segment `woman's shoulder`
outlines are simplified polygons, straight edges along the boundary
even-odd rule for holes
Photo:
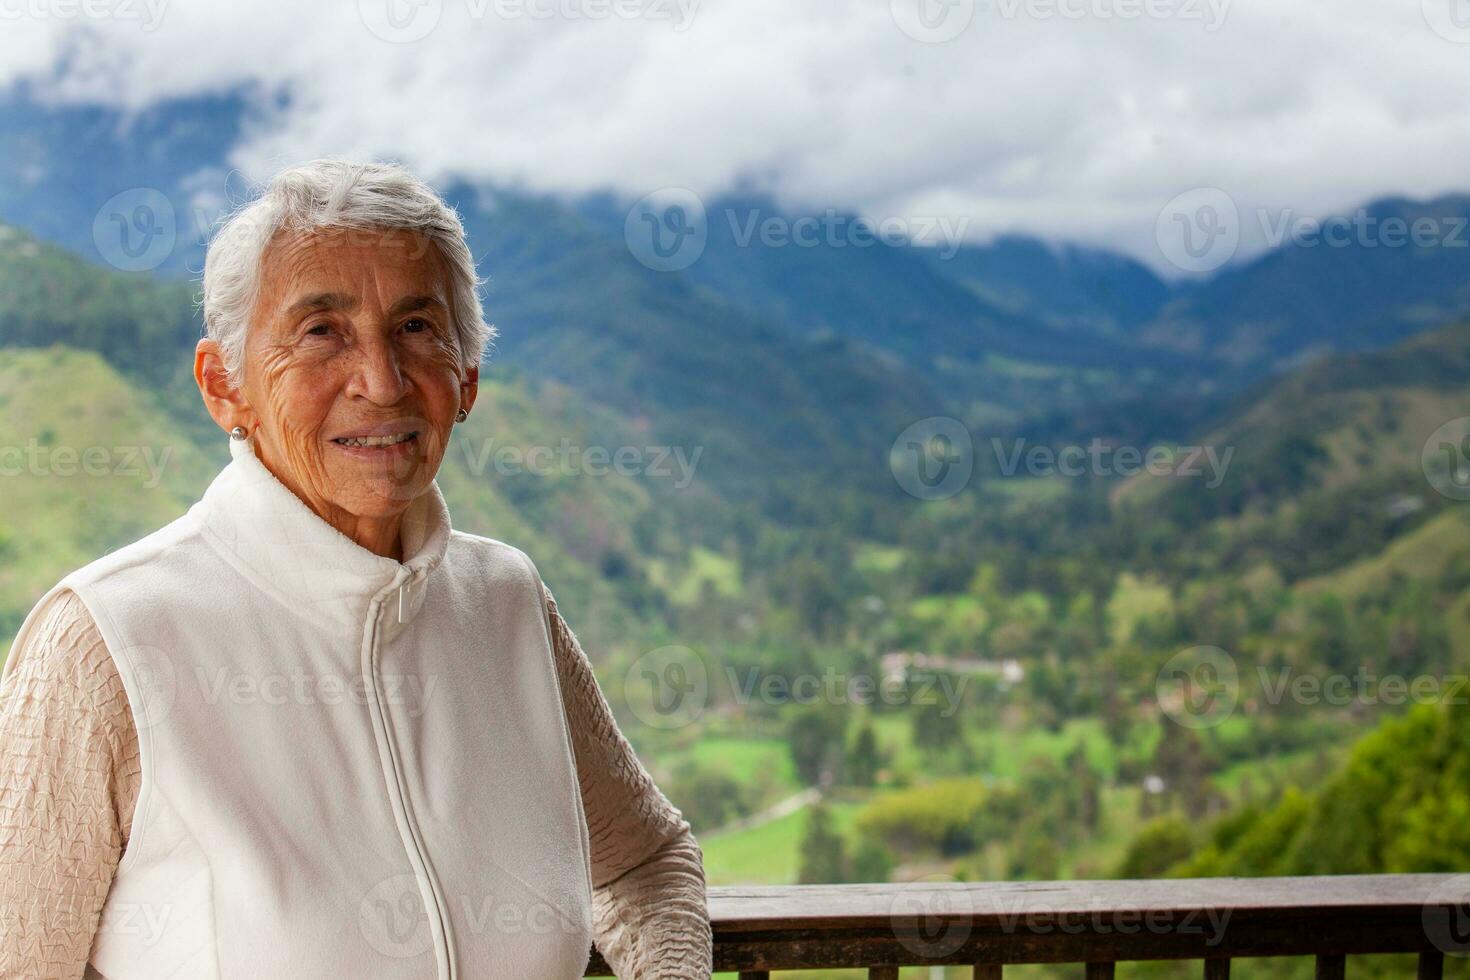
[[[63,699],[69,707],[81,708],[100,723],[117,730],[130,721],[125,692],[115,664],[88,606],[74,590],[61,587],[49,593],[35,613],[34,626],[17,638],[6,665],[4,690],[7,694],[24,685],[29,698]],[[6,697],[0,704],[9,704]]]
[[[539,573],[534,561],[525,551],[503,540],[462,531],[456,529],[451,532],[450,546],[446,556],[453,566],[471,566],[477,571],[487,571],[495,574],[522,577],[529,573],[539,582]]]
[[[65,730],[73,752],[90,743],[107,747],[100,752],[113,776],[103,784],[112,786],[125,838],[140,773],[136,730],[120,673],[90,611],[79,595],[68,588],[49,592],[36,612],[34,627],[16,640],[5,665],[4,681],[0,685],[0,713],[4,729],[12,734],[34,728],[47,731]],[[42,766],[60,765],[67,760],[54,760],[43,754],[32,762]]]
[[[192,541],[203,543],[204,536],[195,512],[192,508],[178,518],[138,539],[108,552],[73,571],[63,578],[58,587],[79,586],[124,573],[140,567],[153,567],[166,564],[171,561],[181,563],[191,555],[191,549],[180,547]],[[199,553],[207,549],[192,549]],[[198,574],[196,569],[187,574]]]

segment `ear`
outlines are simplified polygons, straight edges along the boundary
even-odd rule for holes
[[[461,408],[467,412],[471,410],[477,398],[480,366],[477,364],[467,369],[464,379],[460,382],[461,396]]]
[[[194,376],[207,410],[219,426],[227,432],[238,425],[252,432],[256,425],[256,418],[244,396],[243,390],[230,384],[218,343],[212,339],[204,338],[197,343],[194,367]]]

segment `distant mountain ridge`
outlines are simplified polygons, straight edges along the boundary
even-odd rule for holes
[[[854,362],[834,374],[866,379],[834,386],[875,385],[874,404],[903,406],[900,413],[953,413],[973,424],[1012,424],[1057,412],[1082,417],[1141,399],[1187,401],[1242,389],[1255,379],[1337,350],[1373,350],[1470,312],[1470,254],[1448,232],[1470,215],[1470,197],[1455,194],[1424,203],[1391,197],[1360,209],[1379,229],[1379,241],[1348,235],[1344,244],[1287,242],[1263,255],[1198,282],[1166,283],[1138,260],[1105,250],[1014,235],[950,250],[915,246],[769,243],[749,231],[767,218],[790,225],[813,216],[786,212],[767,197],[731,194],[708,199],[709,239],[697,261],[680,272],[654,272],[638,264],[623,237],[629,202],[608,193],[573,200],[453,182],[443,189],[462,208],[482,270],[493,278],[489,307],[504,329],[506,361],[541,368],[563,364],[566,379],[619,378],[602,386],[622,402],[690,400],[670,378],[692,361],[735,364],[710,357],[726,338],[776,345],[782,364],[799,364],[811,349]],[[198,275],[210,224],[244,189],[228,164],[230,149],[249,119],[249,102],[241,92],[163,104],[127,117],[105,109],[47,106],[21,86],[0,103],[0,219],[101,264],[109,226],[127,218],[105,212],[118,193],[133,192],[117,207],[134,207],[139,187],[161,227],[172,210],[174,245],[149,272],[173,280]],[[1389,220],[1438,222],[1444,241],[1431,248],[1383,243],[1382,226]],[[855,237],[862,218],[822,215],[840,239]],[[614,336],[621,350],[641,349],[636,372],[611,347]],[[638,330],[659,324],[665,332],[657,344]],[[717,392],[702,375],[693,389]]]
[[[1353,214],[1323,223],[1323,232],[1308,231],[1240,267],[1228,267],[1211,280],[1177,294],[1142,329],[1142,341],[1208,355],[1236,367],[1277,368],[1306,356],[1338,350],[1366,350],[1386,346],[1423,329],[1438,326],[1470,312],[1470,196],[1455,193],[1424,202],[1394,197],[1369,203]],[[1415,243],[1416,222],[1423,235]]]

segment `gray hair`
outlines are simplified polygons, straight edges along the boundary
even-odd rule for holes
[[[498,332],[485,321],[478,290],[481,285],[459,215],[429,185],[397,164],[359,163],[334,159],[319,159],[277,173],[258,196],[230,214],[208,244],[203,271],[202,302],[206,334],[218,344],[232,385],[241,383],[247,329],[260,293],[260,271],[265,250],[279,233],[346,230],[413,231],[424,235],[436,246],[447,267],[450,280],[450,312],[460,343],[464,369],[478,365]]]

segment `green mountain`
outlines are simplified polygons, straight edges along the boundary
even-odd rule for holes
[[[1461,704],[1424,704],[1384,723],[1353,745],[1346,758],[1309,791],[1287,789],[1275,803],[1244,808],[1216,822],[1195,853],[1171,869],[1172,874],[1185,877],[1440,872],[1461,872],[1470,842],[1470,712]]]
[[[923,253],[937,272],[966,286],[994,306],[1056,327],[1126,339],[1154,317],[1175,290],[1141,263],[1116,253],[1069,244],[1052,245],[1026,236],[1006,235],[984,245],[966,245],[949,254],[945,249],[929,248]]]
[[[1432,328],[1470,311],[1470,196],[1450,195],[1426,201],[1397,198],[1383,199],[1324,222],[1320,232],[1305,226],[1300,234],[1241,267],[1229,267],[1197,287],[1179,292],[1139,334],[1144,342],[1207,355],[1246,371],[1271,370],[1326,353],[1383,347],[1426,328]],[[1265,218],[1268,226],[1285,235],[1289,214]]]
[[[0,483],[4,488],[4,507],[0,509],[0,636],[11,637],[37,596],[67,572],[163,525],[184,511],[228,454],[222,438],[209,454],[201,450],[192,436],[148,390],[122,375],[95,352],[58,347],[29,349],[0,348]]]

